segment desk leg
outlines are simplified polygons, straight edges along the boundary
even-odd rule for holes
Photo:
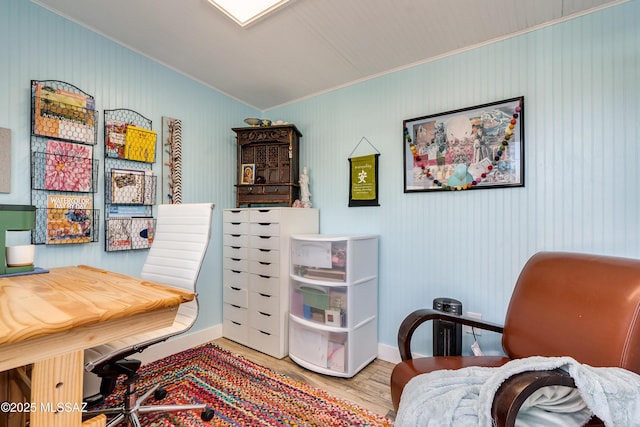
[[[83,351],[80,350],[42,361],[34,363],[32,374],[32,388],[30,401],[35,403],[36,409],[30,414],[31,420],[31,427],[72,427],[81,426],[82,420]]]

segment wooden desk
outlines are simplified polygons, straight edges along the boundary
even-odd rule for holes
[[[49,273],[0,278],[0,371],[33,363],[32,390],[29,407],[31,427],[72,427],[82,425],[83,350],[122,338],[172,325],[179,304],[194,299],[194,294],[141,279],[86,266],[52,268]]]

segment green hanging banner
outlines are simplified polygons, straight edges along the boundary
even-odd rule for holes
[[[379,154],[372,154],[364,156],[349,158],[350,166],[350,179],[349,202],[349,207],[364,206],[379,206],[378,199],[378,160]]]

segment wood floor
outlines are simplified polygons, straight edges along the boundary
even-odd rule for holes
[[[253,362],[272,369],[277,372],[307,383],[315,387],[325,390],[333,395],[351,401],[376,413],[387,417],[393,420],[395,416],[392,406],[389,385],[389,378],[394,365],[392,363],[376,359],[352,378],[343,378],[324,375],[310,371],[298,365],[287,357],[280,360],[243,346],[225,338],[220,338],[212,342],[223,348],[240,355]]]

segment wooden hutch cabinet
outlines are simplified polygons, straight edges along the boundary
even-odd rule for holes
[[[299,198],[299,141],[302,135],[293,124],[262,127],[232,128],[236,135],[238,147],[237,156],[237,191],[236,208],[243,205],[250,206],[254,204],[275,204],[291,206],[295,200]],[[253,165],[253,174],[244,175],[245,165]]]

